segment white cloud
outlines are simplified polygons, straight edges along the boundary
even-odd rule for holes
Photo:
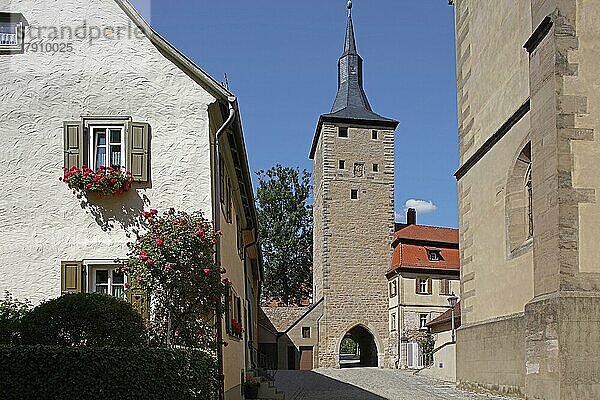
[[[400,216],[404,219],[406,218],[405,214],[409,208],[413,208],[417,211],[417,215],[420,214],[425,214],[434,212],[439,208],[431,201],[415,199],[410,199],[405,202],[404,208],[404,215]],[[396,218],[398,219],[399,215],[396,212]]]

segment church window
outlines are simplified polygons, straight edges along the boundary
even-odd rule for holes
[[[390,298],[392,298],[396,297],[397,293],[397,284],[395,280],[391,282],[389,282],[389,292]]]
[[[356,200],[358,199],[358,190],[354,189],[352,189],[351,192],[351,199]]]
[[[531,144],[527,143],[521,150],[510,171],[506,185],[506,191],[505,208],[507,227],[507,251],[508,257],[516,257],[531,249],[531,239],[534,235],[533,200],[533,194],[534,190],[532,178]]]
[[[347,138],[348,136],[348,128],[346,127],[339,127],[338,130],[338,137],[343,138]]]
[[[390,316],[390,331],[396,331],[397,327],[396,318],[396,313],[392,313]]]
[[[339,169],[345,169],[345,160],[339,160],[339,164],[338,165]]]
[[[373,172],[377,173],[378,171],[379,173],[379,164],[375,163],[374,163],[372,167]]]
[[[378,131],[376,130],[372,130],[372,138],[373,140],[377,140],[378,138]]]

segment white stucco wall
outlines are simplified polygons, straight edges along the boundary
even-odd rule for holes
[[[421,371],[419,374],[442,380],[452,382],[456,382],[456,344],[449,344],[434,353],[434,358],[432,366]],[[452,338],[451,331],[446,331],[435,334],[435,346],[437,348],[447,343],[452,343]]]
[[[142,208],[201,210],[211,219],[210,149],[208,107],[215,99],[169,61],[146,38],[126,37],[119,40],[102,38],[91,41],[76,38],[51,40],[42,36],[42,43],[72,43],[73,52],[55,54],[29,51],[21,55],[0,55],[0,186],[4,189],[0,201],[0,292],[8,290],[20,298],[27,297],[35,303],[60,294],[60,268],[62,260],[110,259],[126,256],[126,229]],[[151,129],[151,183],[136,184],[130,193],[117,198],[94,201],[95,206],[82,208],[81,203],[60,180],[63,164],[63,121],[79,121],[82,116],[131,116],[134,121],[150,123]],[[113,0],[10,0],[3,10],[23,13],[30,26],[78,27],[86,20],[89,26],[136,27]],[[102,229],[108,220],[113,227]]]

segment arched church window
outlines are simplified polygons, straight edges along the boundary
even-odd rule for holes
[[[526,223],[528,230],[528,238],[533,237],[534,230],[533,229],[533,193],[531,171],[531,162],[526,173],[524,189],[525,189],[525,194],[527,201]]]
[[[514,163],[510,169],[506,186],[506,196],[505,209],[507,225],[507,252],[509,257],[515,257],[520,255],[531,248],[531,239],[534,233],[533,206],[533,190],[531,152],[531,144],[527,143],[520,151]]]

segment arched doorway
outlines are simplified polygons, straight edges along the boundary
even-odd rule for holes
[[[348,331],[345,335],[341,342],[339,352],[340,368],[359,367],[378,367],[378,355],[377,348],[374,337],[368,329],[360,325],[358,325]]]

